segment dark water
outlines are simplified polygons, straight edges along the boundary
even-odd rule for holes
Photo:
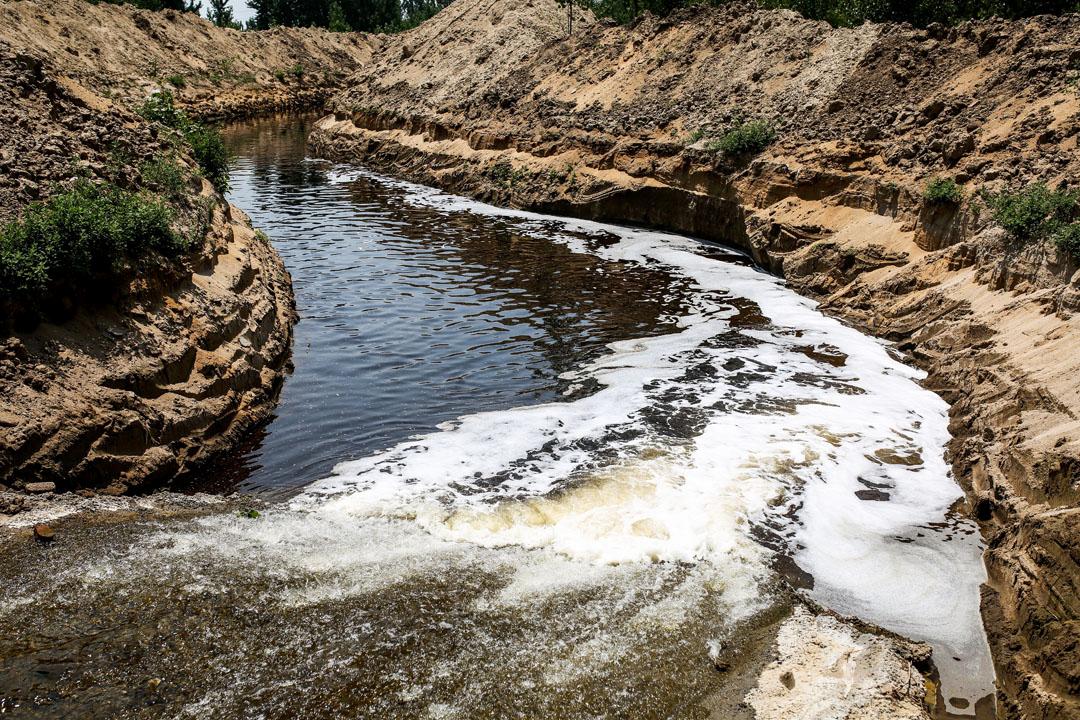
[[[331,164],[304,157],[308,121],[269,119],[228,127],[225,138],[236,156],[229,199],[249,214],[255,227],[267,231],[292,274],[300,320],[295,331],[295,371],[286,384],[275,417],[239,455],[211,474],[245,491],[286,492],[328,475],[336,463],[383,449],[461,415],[548,401],[564,396],[567,384],[558,377],[597,356],[612,341],[659,334],[671,330],[680,310],[680,282],[661,270],[612,264],[522,231],[513,223],[462,212],[452,214],[404,203],[402,189],[366,178],[336,184],[328,179]]]

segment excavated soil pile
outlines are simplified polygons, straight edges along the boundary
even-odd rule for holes
[[[32,329],[15,333],[5,317],[0,340],[0,512],[17,511],[26,504],[25,496],[8,490],[42,493],[78,489],[116,494],[167,482],[235,443],[243,433],[269,414],[286,370],[294,314],[290,278],[270,244],[195,171],[194,161],[158,128],[58,72],[50,63],[0,44],[0,121],[6,129],[0,141],[0,221],[19,216],[30,201],[44,199],[66,186],[76,174],[93,179],[117,178],[132,191],[146,187],[139,170],[147,160],[175,154],[188,179],[182,203],[199,229],[189,252],[178,261],[148,266],[133,264],[68,304]]]
[[[50,58],[63,73],[103,96],[132,105],[160,86],[168,88],[194,113],[204,118],[218,119],[315,106],[326,100],[350,73],[368,62],[380,38],[357,33],[336,33],[314,28],[279,28],[255,33],[217,27],[191,13],[141,10],[130,5],[92,4],[84,0],[0,0],[0,36],[14,51]]]
[[[1080,352],[1080,278],[1075,261],[1048,242],[1019,246],[994,224],[980,194],[1034,183],[1071,187],[1080,175],[1080,99],[1074,79],[1080,66],[1080,15],[971,22],[952,28],[868,24],[855,29],[834,29],[791,13],[739,5],[687,11],[622,27],[581,17],[567,39],[564,10],[546,1],[461,0],[415,31],[389,39],[372,63],[353,76],[311,138],[315,151],[503,204],[674,229],[735,244],[831,312],[893,341],[930,375],[926,383],[951,403],[953,468],[989,541],[983,609],[999,674],[999,711],[1003,717],[1080,718]],[[725,131],[754,118],[773,124],[778,139],[758,155],[731,156],[716,148]],[[960,202],[929,202],[923,190],[934,176],[954,179],[965,194]]]

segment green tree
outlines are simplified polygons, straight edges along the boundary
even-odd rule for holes
[[[209,0],[209,6],[207,16],[209,20],[219,27],[231,27],[239,29],[239,24],[235,19],[231,7],[230,0]]]
[[[351,28],[346,20],[340,3],[335,0],[329,7],[329,12],[328,29],[335,32],[343,32],[351,30]]]
[[[908,22],[918,26],[925,26],[932,23],[955,24],[964,20],[992,17],[1017,18],[1041,14],[1058,14],[1080,11],[1080,0],[757,0],[762,7],[792,9],[809,18],[825,20],[836,26],[855,26],[867,21],[880,22]],[[588,0],[597,16],[612,18],[620,22],[630,22],[646,11],[661,16],[677,8],[695,4],[696,0]],[[709,4],[723,4],[728,0],[705,0]]]

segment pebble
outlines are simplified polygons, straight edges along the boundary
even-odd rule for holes
[[[25,491],[32,494],[50,493],[55,491],[56,487],[54,482],[33,482],[25,484]]]
[[[34,526],[33,530],[35,538],[39,541],[47,543],[52,542],[55,538],[55,530],[50,526],[43,523],[39,523]]]

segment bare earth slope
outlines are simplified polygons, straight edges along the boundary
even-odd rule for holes
[[[870,25],[844,31],[788,13],[741,6],[694,10],[624,28],[582,19],[572,39],[566,39],[561,10],[548,1],[461,0],[415,31],[390,39],[373,62],[352,77],[311,139],[315,151],[504,204],[675,229],[738,245],[828,310],[896,343],[929,373],[928,384],[951,403],[953,470],[968,494],[968,511],[984,522],[990,578],[982,604],[999,673],[999,712],[1003,717],[1080,718],[1080,352],[1080,279],[1075,262],[1048,244],[1017,248],[991,222],[977,192],[1038,181],[1074,186],[1080,176],[1080,97],[1069,73],[1080,66],[1080,16],[966,23],[956,28]],[[728,158],[708,145],[741,117],[775,122],[780,139],[756,158]],[[922,189],[932,176],[954,177],[966,193],[960,206],[925,203]]]
[[[280,28],[256,33],[219,28],[191,13],[143,11],[130,5],[92,4],[84,0],[0,0],[0,39],[14,51],[51,59],[63,73],[102,95],[131,105],[140,101],[160,85],[172,90],[181,102],[203,117],[220,118],[309,106],[325,101],[347,75],[369,61],[378,38],[358,33],[336,33],[314,28]],[[182,86],[174,88],[169,78]]]
[[[41,325],[32,331],[0,338],[0,483],[18,491],[35,482],[53,482],[58,490],[103,489],[117,493],[165,484],[235,444],[248,429],[269,416],[285,373],[294,316],[290,279],[272,246],[207,183],[188,189],[198,202],[213,208],[205,238],[175,272],[149,277],[135,271],[62,323]],[[138,188],[140,164],[166,149],[168,143],[130,110],[159,88],[171,89],[185,108],[203,118],[215,119],[319,105],[339,86],[346,75],[370,61],[379,38],[317,29],[279,29],[251,34],[218,27],[190,13],[142,11],[129,5],[95,4],[81,0],[0,0],[0,162],[0,222],[16,218],[28,203],[46,198],[76,172],[103,179],[116,162],[118,146],[130,155],[118,172]],[[0,511],[18,510],[26,500],[8,495]]]
[[[187,204],[200,219],[193,247],[177,266],[125,269],[118,281],[103,281],[91,297],[51,323],[45,321],[29,331],[7,334],[8,318],[2,318],[0,333],[0,513],[16,511],[26,504],[24,497],[6,490],[57,491],[98,489],[114,494],[161,485],[236,443],[246,431],[269,415],[287,369],[294,313],[290,279],[278,255],[241,212],[231,207],[209,182],[194,173],[194,161],[181,151],[178,160],[188,169]],[[141,188],[139,163],[171,150],[168,141],[142,119],[59,73],[46,61],[10,50],[0,41],[0,123],[5,129],[0,147],[0,222],[15,216],[31,200],[45,198],[76,174],[101,179],[112,173]]]

